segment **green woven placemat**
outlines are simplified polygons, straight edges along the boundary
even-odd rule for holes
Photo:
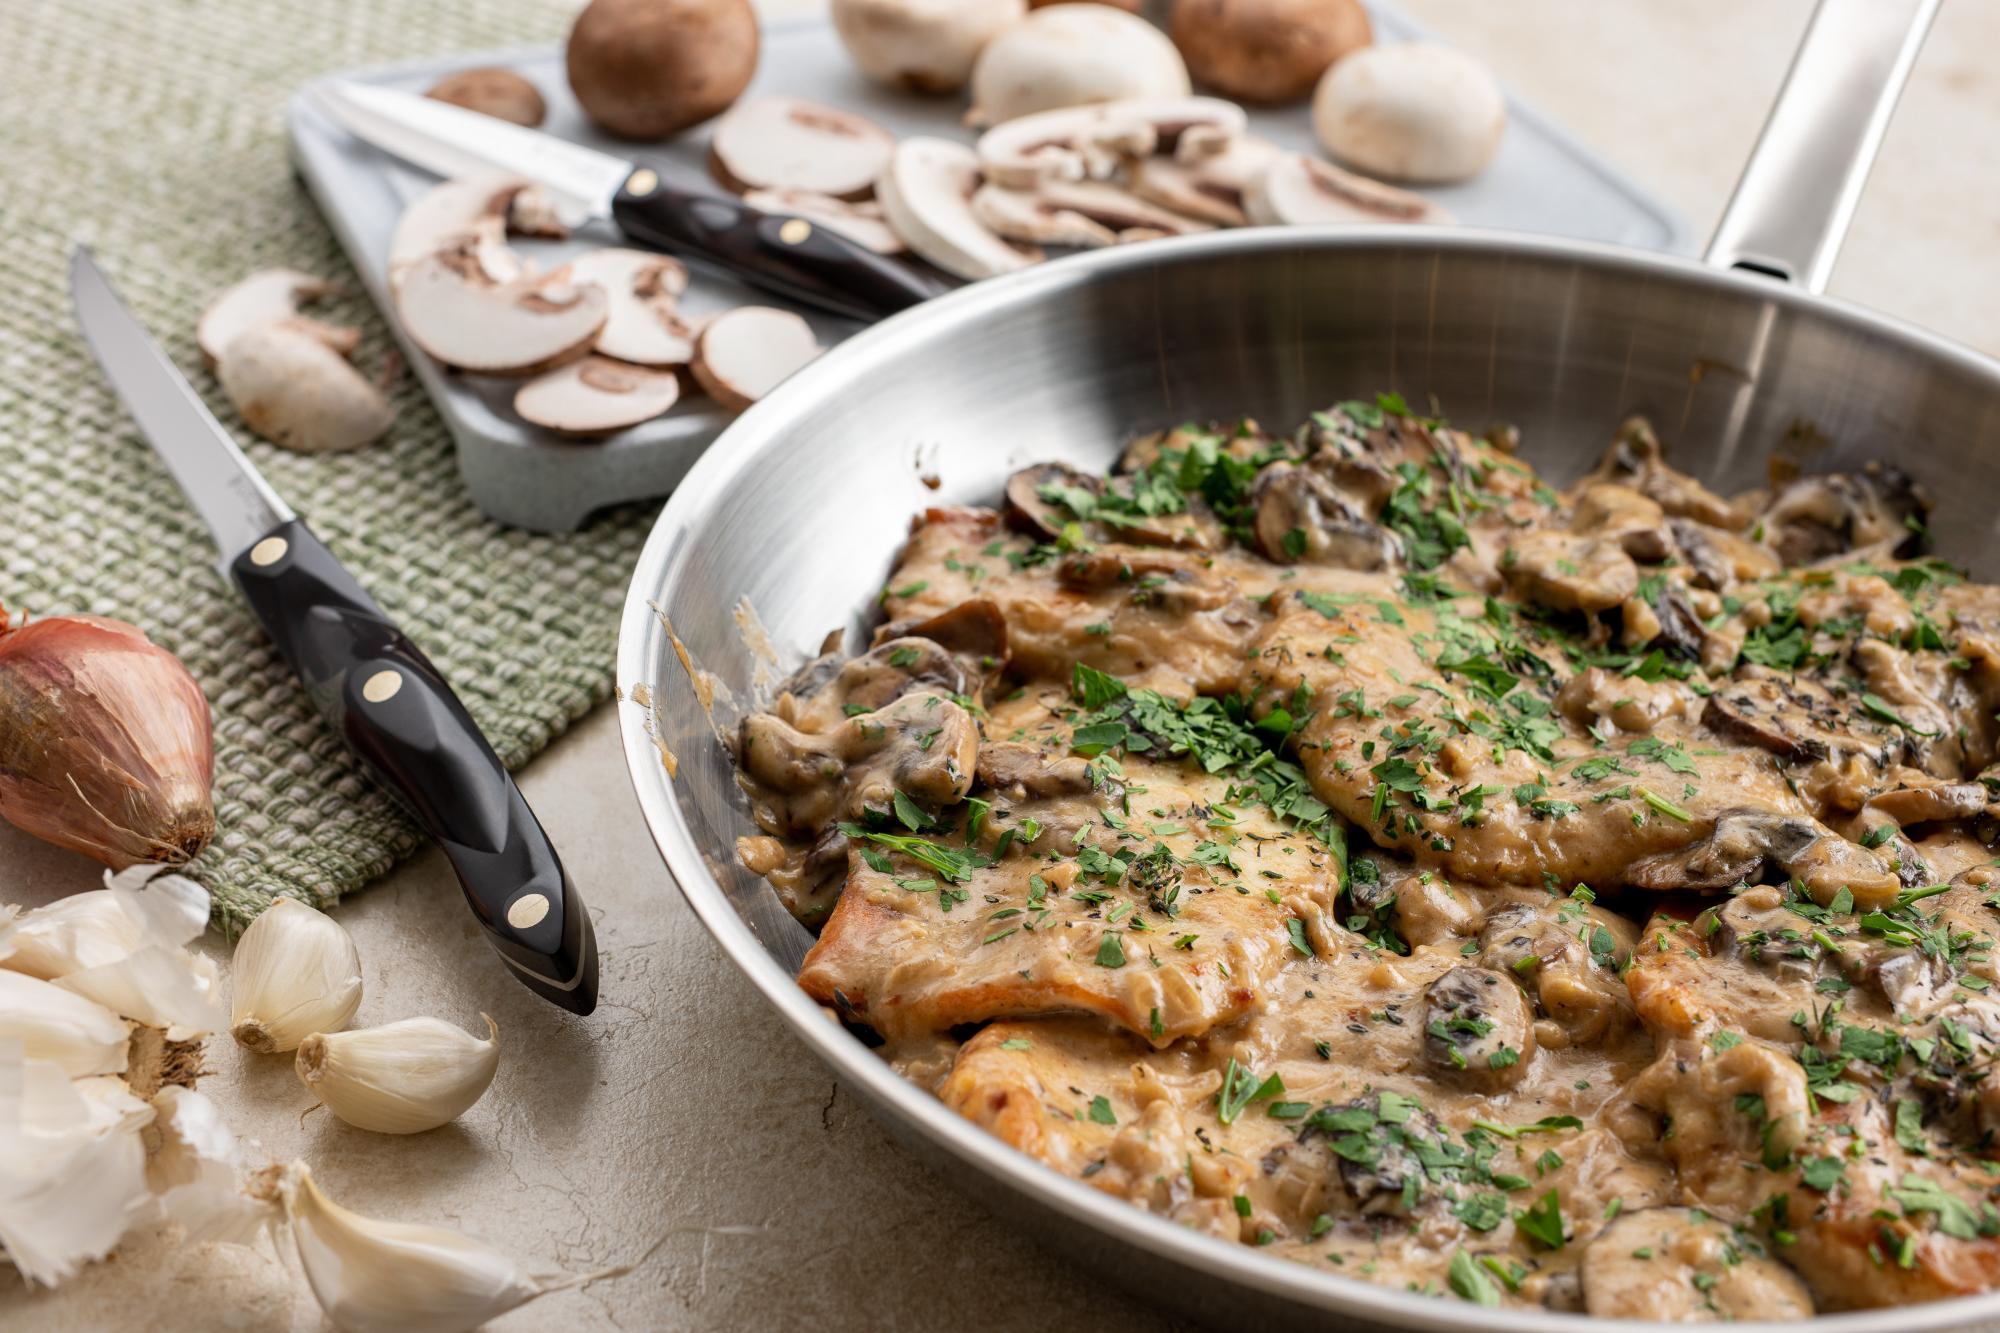
[[[464,495],[446,429],[411,376],[394,391],[398,420],[385,442],[353,455],[307,458],[262,443],[241,427],[193,346],[195,318],[214,292],[254,269],[286,265],[361,286],[286,159],[281,108],[299,83],[324,70],[561,38],[572,3],[375,0],[5,0],[0,3],[0,603],[39,614],[89,612],[130,620],[183,659],[201,682],[215,713],[218,837],[192,868],[214,895],[217,925],[236,930],[279,893],[324,906],[380,875],[421,839],[318,717],[216,565],[208,535],[120,407],[76,332],[65,287],[66,255],[75,240],[89,243],[124,294],[277,489],[443,670],[507,764],[516,768],[611,692],[618,607],[651,510],[613,513],[570,539],[530,535],[488,523]],[[379,314],[359,295],[314,312],[365,329],[361,364],[374,368],[392,348]]]

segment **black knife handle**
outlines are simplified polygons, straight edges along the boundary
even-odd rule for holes
[[[564,1009],[588,1015],[597,1001],[598,964],[590,920],[552,845],[509,774],[443,677],[301,521],[284,523],[231,563],[230,572],[278,649],[305,685],[316,707],[444,850],[489,941],[521,983]]]
[[[946,289],[901,264],[803,218],[763,212],[726,196],[682,190],[667,183],[647,167],[634,171],[612,200],[612,219],[628,237],[660,249],[688,254],[726,268],[748,282],[793,300],[870,322],[940,294]]]

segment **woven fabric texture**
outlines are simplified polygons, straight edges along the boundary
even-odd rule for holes
[[[66,291],[65,260],[73,242],[89,243],[124,295],[279,492],[445,672],[506,763],[516,768],[611,693],[618,607],[651,510],[616,511],[569,539],[531,535],[490,524],[464,495],[446,429],[411,376],[398,380],[396,424],[385,441],[355,454],[308,458],[262,443],[240,424],[193,345],[195,318],[214,292],[255,269],[286,265],[361,287],[287,160],[281,108],[301,81],[328,70],[561,38],[574,5],[525,0],[499,5],[466,0],[7,0],[0,4],[0,577],[0,603],[39,615],[86,612],[129,620],[186,661],[208,695],[215,721],[218,836],[191,869],[213,894],[218,925],[233,932],[281,893],[323,906],[381,875],[421,838],[313,711],[217,565],[207,533],[110,391],[75,328]],[[313,312],[366,331],[359,362],[375,369],[393,348],[378,311],[357,294]]]

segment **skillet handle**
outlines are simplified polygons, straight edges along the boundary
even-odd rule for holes
[[[1715,267],[1747,269],[1790,281],[1813,293],[1823,292],[1898,98],[1942,0],[1820,0],[1777,100],[1703,258]]]

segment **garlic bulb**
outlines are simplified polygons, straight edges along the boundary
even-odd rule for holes
[[[178,660],[130,624],[93,616],[55,617],[14,626],[0,607],[0,816],[37,837],[95,858],[117,870],[139,863],[186,863],[214,833],[211,724],[207,703],[197,683]]]
[[[123,1072],[127,1066],[130,1026],[105,1006],[51,983],[0,968],[0,1047],[14,1039],[28,1061],[49,1061],[74,1078]]]
[[[505,1254],[460,1233],[439,1227],[372,1220],[343,1209],[321,1194],[304,1162],[293,1162],[284,1172],[277,1185],[309,1284],[331,1323],[348,1333],[462,1333],[545,1294],[628,1271],[620,1268],[547,1283],[528,1276]]]
[[[454,1025],[432,1018],[417,1018],[355,1031],[310,1035],[299,1045],[296,1063],[298,1078],[340,1119],[359,1128],[389,1134],[419,1133],[449,1123],[470,1108],[490,1086],[498,1065],[497,1024],[484,1014],[490,1038],[476,1039]]]
[[[263,1053],[295,1050],[308,1035],[342,1029],[358,1009],[363,993],[358,953],[344,928],[330,917],[296,900],[279,898],[240,937],[233,955],[232,1033],[241,1044]]]
[[[52,1285],[73,1275],[83,1263],[104,1257],[150,1209],[143,1131],[153,1112],[115,1077],[70,1078],[68,1071],[42,1059],[30,1058],[0,1064],[0,1246],[30,1284]]]

